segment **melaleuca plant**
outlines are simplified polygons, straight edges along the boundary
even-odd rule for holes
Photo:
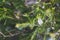
[[[58,32],[59,26],[60,22],[59,24],[60,20],[59,22],[60,18],[59,19],[60,16],[59,15],[60,11],[59,13],[60,7],[60,5],[59,0],[1,0],[0,5],[0,28],[2,33],[3,31],[3,35],[1,32],[0,34],[4,36],[5,38],[4,34],[6,33],[6,34],[10,31],[16,29],[15,31],[18,30],[20,34],[21,33],[21,35],[18,35],[20,36],[16,39],[23,40],[55,40],[56,35],[60,36],[59,35],[59,30]]]

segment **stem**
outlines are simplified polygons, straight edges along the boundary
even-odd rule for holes
[[[36,35],[38,28],[38,26],[33,33],[32,38],[31,36],[31,40],[33,40]]]

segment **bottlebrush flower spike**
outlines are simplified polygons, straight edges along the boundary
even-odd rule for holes
[[[43,24],[43,22],[41,18],[38,18],[38,24],[41,25]]]
[[[33,4],[37,4],[38,3],[37,0],[25,0],[25,5],[28,6]]]

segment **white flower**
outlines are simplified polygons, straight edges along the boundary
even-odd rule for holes
[[[34,2],[32,1],[26,4],[35,4],[39,2]]]
[[[26,0],[25,3],[27,5],[37,4],[38,3],[37,0]]]
[[[52,27],[53,30],[56,28]]]
[[[38,18],[38,24],[41,25],[43,24],[43,22],[41,18]]]
[[[54,34],[59,35],[59,33],[57,32]]]
[[[43,10],[45,7],[46,6],[42,6]]]

